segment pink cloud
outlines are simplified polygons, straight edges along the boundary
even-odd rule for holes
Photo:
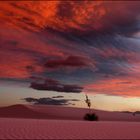
[[[100,94],[115,95],[122,96],[135,97],[139,97],[140,95],[140,83],[139,79],[140,77],[136,76],[138,77],[131,76],[128,76],[124,77],[109,78],[105,78],[99,81],[96,81],[95,83],[87,85],[85,85],[85,92],[93,94],[92,93]]]

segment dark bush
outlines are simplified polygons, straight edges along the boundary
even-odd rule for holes
[[[84,116],[84,120],[93,121],[98,121],[98,116],[94,113],[88,113]]]

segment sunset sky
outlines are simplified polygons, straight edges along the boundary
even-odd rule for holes
[[[140,110],[140,1],[74,1],[18,1],[0,1],[0,106],[3,106],[15,104],[24,104],[63,105],[77,107],[86,107],[85,101],[85,94],[87,94],[91,100],[92,104],[92,108],[115,111],[120,111],[124,110],[135,111]]]

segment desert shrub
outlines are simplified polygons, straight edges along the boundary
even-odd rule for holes
[[[86,115],[85,113],[84,120],[91,121],[98,121],[99,118],[98,117],[95,113],[87,113]]]

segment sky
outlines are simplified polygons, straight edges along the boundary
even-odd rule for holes
[[[87,94],[91,100],[92,108],[113,111],[135,111],[140,110],[140,27],[140,1],[65,1],[23,1],[17,0],[15,1],[0,1],[0,106],[3,106],[15,104],[34,104],[67,106],[80,107],[86,107],[85,100],[85,94]]]

